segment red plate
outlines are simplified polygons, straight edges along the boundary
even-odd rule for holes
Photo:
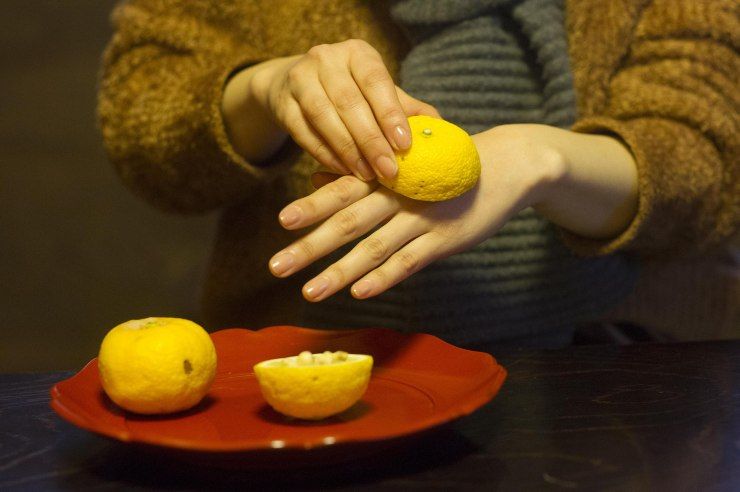
[[[122,441],[190,451],[229,452],[256,452],[279,449],[303,452],[307,449],[380,442],[414,434],[472,412],[493,398],[506,378],[506,371],[489,354],[460,349],[430,335],[422,334],[405,335],[388,329],[367,329],[348,331],[326,331],[284,326],[256,330],[228,329],[211,334],[218,356],[217,376],[208,396],[200,405],[187,412],[153,417],[140,416],[120,410],[104,394],[100,385],[96,358],[75,375],[55,385],[51,391],[51,406],[60,416],[79,427]],[[306,422],[288,419],[273,411],[262,398],[252,368],[258,361],[297,354],[304,350],[315,352],[341,350],[372,355],[375,360],[372,378],[363,399],[346,412],[319,422]]]

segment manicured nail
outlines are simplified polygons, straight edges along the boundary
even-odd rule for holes
[[[396,126],[394,130],[394,139],[396,146],[398,150],[407,150],[411,145],[411,138],[408,132],[404,128],[400,126]]]
[[[288,252],[278,253],[270,262],[270,267],[273,273],[277,275],[282,275],[288,272],[293,266],[295,262],[294,255]]]
[[[329,285],[329,279],[324,276],[320,276],[308,282],[305,287],[305,292],[306,296],[312,299],[315,299],[325,292]]]
[[[396,175],[398,167],[394,160],[387,156],[380,156],[376,162],[377,169],[381,176],[388,179],[392,178]]]
[[[375,174],[365,160],[361,158],[357,162],[357,168],[359,175],[360,173],[360,178],[366,181],[370,181],[375,178]]]
[[[366,279],[360,281],[352,287],[351,291],[353,295],[357,298],[363,298],[369,294],[372,290],[373,285],[371,281]]]
[[[291,226],[295,224],[300,220],[302,213],[301,209],[294,205],[292,205],[285,208],[279,215],[279,219],[282,225],[286,227]]]

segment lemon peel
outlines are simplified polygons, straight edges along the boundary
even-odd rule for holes
[[[141,414],[171,413],[188,409],[199,403],[208,391],[215,377],[217,357],[214,345],[209,335],[202,327],[191,321],[177,318],[152,317],[143,319],[127,321],[111,329],[102,341],[98,357],[98,365],[101,383],[104,390],[111,400],[124,409]]]
[[[307,361],[306,352],[298,356],[262,361],[254,366],[254,371],[265,399],[272,408],[287,416],[310,420],[319,420],[342,412],[353,406],[366,391],[372,370],[373,359],[370,355],[359,354],[335,353],[345,360],[321,361],[321,357],[327,357],[327,353],[314,355],[311,362]]]
[[[398,172],[393,179],[377,178],[381,184],[407,197],[424,201],[440,201],[454,198],[471,189],[478,181],[481,171],[480,158],[472,138],[462,129],[455,125],[442,119],[419,115],[408,118],[412,136],[412,147],[404,152],[396,152],[396,160],[398,164]]]

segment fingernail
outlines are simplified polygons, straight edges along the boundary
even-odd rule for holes
[[[398,167],[394,160],[387,156],[380,156],[376,162],[378,170],[382,177],[389,179],[394,177],[397,171]]]
[[[394,130],[394,140],[399,151],[400,150],[407,150],[411,145],[411,138],[407,131],[401,126],[396,126]]]
[[[287,227],[296,224],[300,220],[302,213],[301,209],[294,205],[292,205],[285,208],[279,215],[279,219],[282,225]]]
[[[363,298],[368,295],[371,291],[373,286],[372,282],[366,279],[360,281],[352,287],[352,293],[355,297],[359,298]]]
[[[357,162],[357,169],[360,175],[361,179],[368,181],[370,181],[375,178],[375,174],[365,160],[361,158]]]
[[[306,296],[312,299],[316,299],[324,292],[325,292],[329,285],[329,279],[323,276],[319,276],[306,284],[305,288],[305,292]]]
[[[273,258],[270,263],[270,267],[273,273],[277,275],[282,275],[289,271],[293,267],[295,260],[293,254],[286,252],[280,253]]]

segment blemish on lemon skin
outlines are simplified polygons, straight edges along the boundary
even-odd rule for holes
[[[127,321],[125,328],[129,330],[140,330],[153,327],[161,324],[156,317],[149,317],[149,318]]]
[[[215,376],[217,357],[213,343],[205,330],[194,322],[179,318],[151,317],[143,319],[130,320],[111,329],[102,341],[98,357],[98,368],[103,389],[113,402],[128,411],[143,414],[155,414],[170,413],[185,410],[197,404],[207,393]],[[198,364],[197,372],[193,362],[189,357],[194,357]]]
[[[422,130],[423,135],[424,135],[428,137],[432,135],[432,130],[430,128],[426,128]]]

